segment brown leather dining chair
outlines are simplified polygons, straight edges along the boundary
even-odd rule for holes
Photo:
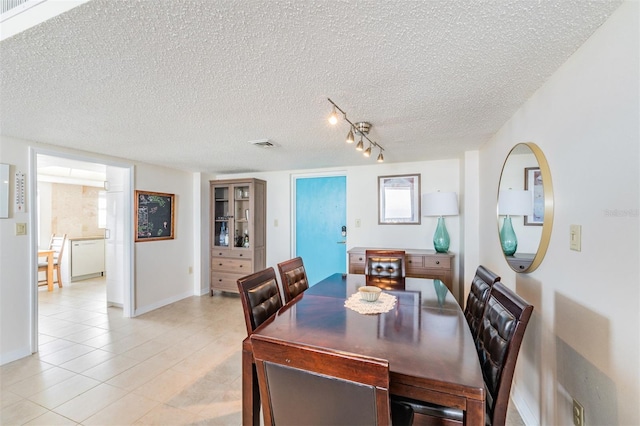
[[[298,257],[282,262],[277,265],[280,273],[284,296],[284,302],[287,303],[305,290],[309,288],[309,284],[303,262],[302,257]]]
[[[237,283],[243,309],[248,335],[252,334],[254,330],[266,320],[274,314],[283,306],[274,269],[270,267],[241,278],[237,280]]]
[[[56,273],[58,287],[61,288],[63,287],[61,276],[61,271],[60,266],[62,261],[62,257],[66,240],[66,233],[61,236],[57,236],[54,234],[51,235],[49,246],[49,250],[54,250],[53,264],[53,268]],[[47,262],[38,262],[38,272],[47,271],[48,266]],[[39,281],[37,285],[45,285],[49,284],[45,281]]]
[[[478,335],[478,327],[482,317],[486,303],[490,295],[491,288],[496,282],[500,281],[500,277],[493,272],[481,265],[479,265],[474,276],[468,296],[464,312],[465,317],[469,326],[472,335],[475,341]]]
[[[407,404],[396,404],[392,408],[389,397],[389,364],[386,360],[349,353],[332,351],[269,338],[255,333],[251,338],[258,376],[265,426],[281,425],[391,425],[412,425],[413,411]]]
[[[504,425],[506,421],[506,416],[511,387],[517,359],[525,331],[534,307],[500,282],[496,282],[493,286],[482,317],[478,327],[478,356],[484,379],[486,392],[485,417],[487,425]],[[399,401],[410,404],[416,413],[420,415],[421,424],[432,425],[443,425],[462,424],[464,412],[457,410],[433,405],[403,398],[398,398]]]
[[[406,273],[405,258],[405,252],[400,250],[365,250],[365,272],[367,285],[375,285],[380,287],[392,289],[400,286],[404,286],[404,282]]]

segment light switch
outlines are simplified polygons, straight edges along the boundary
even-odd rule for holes
[[[361,226],[361,221],[360,219],[356,219],[355,222],[355,227],[358,228]]]
[[[570,249],[576,251],[581,251],[581,225],[570,225]]]
[[[26,223],[16,223],[15,226],[15,235],[25,235],[27,234],[26,229]]]

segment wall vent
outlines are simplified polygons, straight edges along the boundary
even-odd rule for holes
[[[274,147],[275,145],[267,139],[258,139],[260,140],[255,140],[249,141],[250,144],[261,147],[266,148]]]

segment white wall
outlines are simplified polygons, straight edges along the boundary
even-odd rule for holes
[[[134,260],[135,314],[142,313],[194,294],[193,274],[189,274],[189,267],[193,265],[195,246],[193,242],[194,228],[200,224],[193,224],[194,194],[192,190],[192,174],[184,172],[138,163],[135,167],[135,188],[152,191],[176,194],[176,239],[151,242],[136,243]],[[31,249],[29,242],[31,233],[35,230],[28,227],[27,236],[15,236],[15,223],[29,223],[29,213],[35,207],[27,204],[26,213],[15,213],[11,203],[9,219],[0,219],[0,365],[31,354],[32,308],[30,294],[33,285],[30,281],[32,272],[36,268],[30,264]],[[90,157],[98,161],[128,163],[123,160],[92,154],[60,149],[37,143],[0,136],[0,161],[11,165],[11,197],[15,187],[13,175],[17,170],[29,175],[29,147],[45,148],[51,152],[68,153]]]
[[[512,396],[528,424],[572,424],[571,397],[576,398],[585,408],[585,424],[637,424],[639,418],[640,382],[639,328],[640,324],[639,221],[640,164],[638,2],[623,3],[614,14],[521,108],[480,152],[480,242],[480,262],[495,270],[505,283],[536,306],[521,350]],[[545,154],[551,169],[555,199],[554,225],[547,254],[539,269],[529,274],[516,274],[509,269],[502,256],[495,224],[495,196],[502,164],[510,149],[517,143],[530,141],[538,144]],[[582,252],[569,250],[569,224],[582,224]]]
[[[433,249],[433,236],[437,223],[437,217],[421,217],[421,225],[378,225],[378,176],[409,174],[421,173],[421,193],[435,192],[438,190],[460,192],[460,160],[448,160],[408,163],[372,163],[363,158],[363,165],[338,169],[308,170],[295,170],[261,173],[229,175],[217,175],[217,179],[253,177],[267,181],[267,265],[276,268],[278,263],[290,258],[295,254],[291,252],[291,200],[291,180],[294,175],[316,175],[340,173],[345,174],[347,181],[347,249],[358,246],[400,248]],[[460,216],[446,218],[446,224],[451,240],[450,251],[459,255],[461,246],[460,229]],[[457,290],[457,272],[454,281],[454,290]],[[458,256],[453,270],[458,271]],[[355,221],[360,220],[361,226],[356,228]]]

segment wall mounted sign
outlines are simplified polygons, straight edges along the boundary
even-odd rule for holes
[[[175,231],[175,217],[174,213],[175,209],[175,194],[170,194],[135,190],[135,204],[136,224],[137,228],[135,238],[136,242],[174,239]]]

